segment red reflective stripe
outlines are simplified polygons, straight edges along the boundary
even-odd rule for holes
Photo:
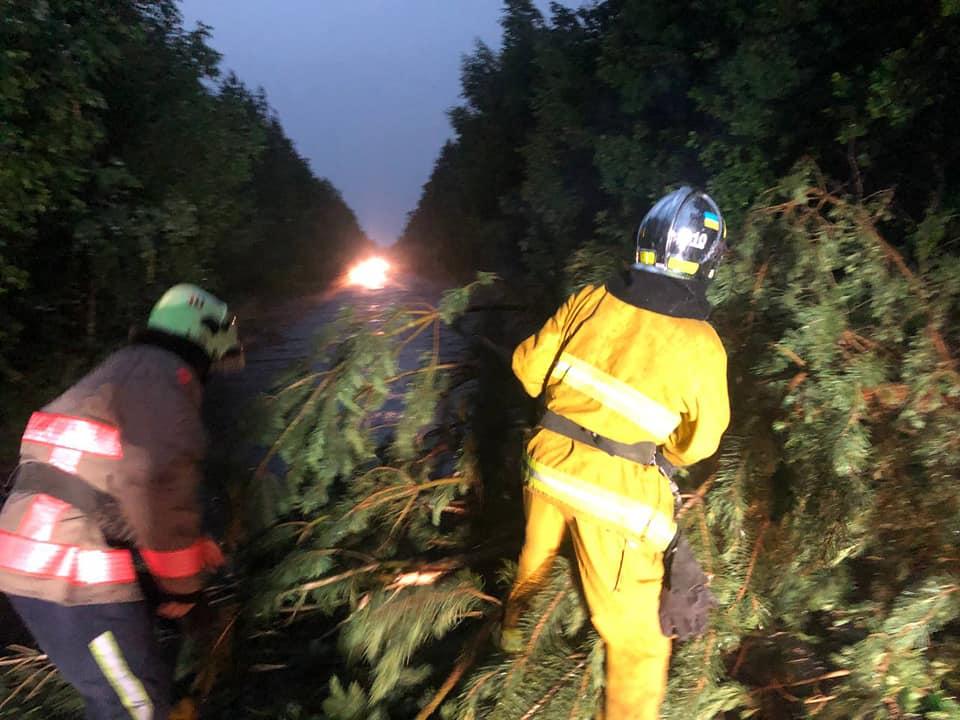
[[[43,412],[34,412],[29,420],[23,436],[23,440],[92,454],[117,459],[122,458],[123,454],[119,430],[112,426],[83,418]]]
[[[0,530],[0,568],[46,579],[62,579],[74,585],[119,584],[129,584],[136,581],[136,573],[130,552],[123,550],[97,550],[40,541],[6,532]]]
[[[20,521],[16,534],[38,541],[50,541],[56,524],[64,513],[70,506],[66,502],[48,495],[41,494],[34,497]]]
[[[152,574],[158,577],[173,579],[190,577],[201,573],[206,567],[204,551],[206,540],[199,540],[192,545],[183,549],[172,551],[161,551],[140,549],[140,553]]]

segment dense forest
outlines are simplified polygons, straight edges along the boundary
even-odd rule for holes
[[[121,342],[168,285],[196,281],[238,305],[252,298],[320,288],[342,269],[344,261],[369,243],[332,183],[315,175],[284,133],[263,92],[250,91],[236,76],[222,74],[206,28],[184,29],[174,0],[21,2],[6,0],[0,4],[0,386],[0,438],[15,436],[32,404],[85,368],[91,359]]]
[[[956,9],[952,3],[932,0],[905,7],[896,2],[833,3],[817,0],[794,3],[715,1],[667,4],[637,0],[595,1],[576,11],[554,3],[552,19],[545,20],[530,1],[505,1],[502,50],[481,45],[462,64],[462,104],[449,112],[455,136],[443,149],[399,245],[408,253],[437,268],[464,276],[479,268],[513,272],[519,267],[559,297],[568,289],[570,273],[602,253],[628,257],[630,237],[645,209],[670,186],[685,182],[705,186],[719,202],[731,227],[743,231],[748,210],[801,160],[812,161],[831,183],[862,203],[892,193],[884,227],[890,239],[912,255],[907,238],[921,223],[950,218],[958,203],[957,152],[952,119],[957,109]]]
[[[960,373],[960,180],[956,131],[960,11],[955,3],[707,1],[669,4],[643,0],[603,0],[573,10],[554,3],[547,19],[528,0],[505,0],[501,49],[480,45],[462,63],[462,104],[449,112],[455,135],[442,151],[399,245],[410,257],[458,279],[484,268],[505,277],[511,297],[546,314],[583,283],[600,281],[631,258],[633,232],[655,198],[684,182],[704,186],[718,202],[730,226],[732,251],[712,290],[717,325],[729,355],[734,419],[717,458],[685,477],[684,525],[713,579],[721,606],[706,637],[677,646],[666,713],[671,717],[960,718],[960,567],[956,552],[960,535]],[[567,628],[548,591],[521,661],[493,660],[466,677],[457,707],[464,717],[587,717],[590,704],[562,693],[595,688],[592,647]]]
[[[570,562],[560,562],[524,617],[522,651],[505,655],[495,641],[523,532],[521,449],[536,411],[502,359],[573,290],[604,279],[631,260],[636,225],[654,200],[683,181],[703,186],[718,202],[729,225],[730,251],[711,289],[715,324],[728,354],[733,418],[717,456],[681,474],[680,525],[709,575],[719,604],[704,635],[675,645],[664,717],[678,720],[960,718],[960,181],[955,123],[960,75],[960,6],[955,2],[703,0],[680,5],[641,0],[595,0],[573,9],[555,2],[545,17],[530,0],[503,0],[501,47],[479,46],[462,61],[462,103],[449,112],[453,127],[395,252],[411,269],[463,283],[432,306],[399,307],[376,317],[348,308],[317,338],[316,351],[279,380],[236,442],[265,449],[253,468],[229,451],[210,470],[229,482],[232,516],[225,538],[234,569],[181,659],[180,676],[208,719],[353,720],[521,720],[594,718],[602,695],[604,648],[591,626]],[[20,108],[3,139],[18,153],[0,171],[4,305],[5,389],[32,386],[38,348],[63,367],[65,336],[89,353],[100,339],[118,337],[152,295],[129,292],[185,276],[226,292],[254,292],[323,265],[360,232],[328,183],[314,179],[258,95],[219,75],[203,31],[184,32],[168,2],[131,3],[118,15],[99,2],[63,1],[3,15],[3,107]],[[20,648],[0,660],[0,717],[75,718],[76,700],[37,654]]]

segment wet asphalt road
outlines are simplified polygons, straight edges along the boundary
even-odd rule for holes
[[[279,377],[299,361],[312,355],[316,336],[348,305],[358,316],[368,318],[373,325],[394,308],[404,304],[425,303],[436,306],[442,292],[441,287],[408,276],[394,280],[384,289],[340,288],[316,295],[298,298],[261,311],[247,321],[251,327],[249,333],[244,330],[245,318],[237,318],[246,349],[246,368],[240,373],[212,378],[208,386],[204,414],[213,442],[230,438],[236,427],[237,417],[257,396],[273,387]],[[432,335],[425,333],[405,348],[400,358],[401,371],[415,367],[421,354],[431,346]],[[462,346],[461,337],[445,328],[441,331],[442,361],[457,354]]]

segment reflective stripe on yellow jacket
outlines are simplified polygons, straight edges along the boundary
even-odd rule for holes
[[[513,370],[531,397],[544,393],[548,408],[603,436],[625,443],[650,441],[660,445],[667,459],[677,466],[691,465],[713,454],[729,421],[725,350],[713,327],[705,321],[664,315],[623,302],[602,287],[588,287],[567,300],[542,329],[519,345],[513,356]],[[673,531],[673,500],[668,483],[656,469],[615,457],[542,428],[529,442],[527,482],[530,488],[663,548]]]

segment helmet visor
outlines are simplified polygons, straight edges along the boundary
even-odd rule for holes
[[[222,321],[218,322],[208,317],[204,319],[204,323],[211,332],[207,345],[209,354],[213,363],[211,369],[223,372],[243,369],[245,362],[243,347],[240,343],[236,316],[228,316]]]

